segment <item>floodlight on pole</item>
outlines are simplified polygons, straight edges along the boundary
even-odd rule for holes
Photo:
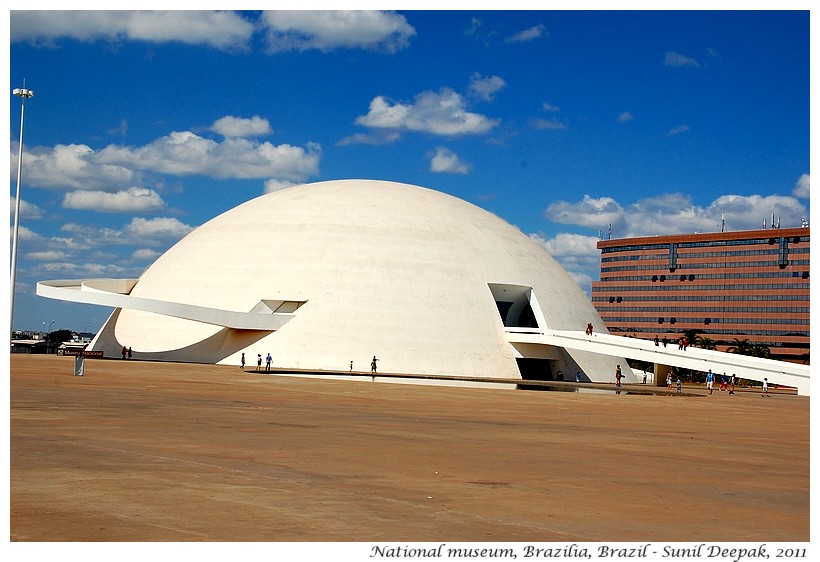
[[[20,133],[18,155],[17,178],[16,196],[11,261],[11,287],[10,310],[10,322],[11,330],[13,333],[13,322],[16,276],[17,249],[19,226],[21,181],[22,171],[23,143],[23,131],[25,100],[34,96],[34,91],[24,87],[14,89],[12,94],[21,97],[21,108]]]

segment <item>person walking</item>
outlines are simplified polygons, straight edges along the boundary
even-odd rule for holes
[[[677,393],[680,394],[682,393],[682,386],[680,377],[678,375],[676,383],[677,389]]]
[[[712,395],[713,390],[713,386],[714,376],[710,368],[706,376],[706,387],[709,391],[709,395]]]
[[[245,364],[245,355],[244,351],[241,355],[241,363],[240,367],[243,371],[244,370]]]
[[[722,391],[726,391],[728,386],[728,381],[726,373],[724,372],[721,377],[721,381],[720,390]]]
[[[666,383],[667,381],[667,388],[670,392],[672,389],[672,376],[670,372],[668,375],[667,373]]]
[[[272,358],[269,352],[266,357],[266,371],[270,371],[272,359]]]
[[[371,363],[371,373],[376,373],[377,371],[377,362],[378,360],[376,356],[374,355],[372,360]]]
[[[769,397],[768,386],[768,382],[767,378],[764,378],[762,392],[761,396],[764,397]]]
[[[616,368],[615,376],[616,382],[616,386],[620,387],[621,385],[622,371],[620,365],[617,365]]]
[[[262,357],[261,354],[257,354],[257,366],[256,370],[258,371],[261,370],[262,361]]]
[[[736,377],[734,373],[733,373],[730,379],[729,384],[730,386],[729,391],[729,395],[734,395],[734,393],[736,382]]]

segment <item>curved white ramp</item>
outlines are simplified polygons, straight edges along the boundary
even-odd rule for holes
[[[590,336],[581,331],[573,331],[527,330],[508,328],[507,332],[510,343],[527,343],[574,349],[607,355],[630,358],[705,372],[710,369],[717,374],[725,373],[749,380],[762,381],[766,377],[769,383],[797,388],[798,395],[810,395],[810,366],[692,347],[688,347],[685,351],[677,349],[677,343],[666,347],[656,346],[652,341],[608,334],[594,334]]]
[[[176,302],[129,296],[130,291],[137,283],[137,279],[90,279],[86,280],[56,280],[37,282],[36,294],[44,297],[82,303],[137,310],[185,319],[228,328],[250,330],[273,331],[278,330],[294,316],[293,312],[277,312],[280,306],[287,305],[287,310],[294,310],[305,302],[268,300],[261,301],[249,312],[240,312],[199,306]]]

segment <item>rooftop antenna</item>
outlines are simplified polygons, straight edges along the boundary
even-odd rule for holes
[[[805,228],[809,226],[809,225],[805,217],[802,217],[801,220],[801,227]]]
[[[763,225],[762,227],[765,231],[766,227],[766,220],[764,217],[763,221]]]
[[[721,233],[724,232],[725,228],[725,216],[723,212],[721,215],[721,222],[720,231]]]
[[[612,228],[611,221],[608,226],[608,240],[611,240],[612,232]]]

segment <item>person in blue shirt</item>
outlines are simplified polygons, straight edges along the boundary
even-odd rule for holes
[[[706,386],[711,396],[713,389],[714,376],[710,368],[706,376]]]

